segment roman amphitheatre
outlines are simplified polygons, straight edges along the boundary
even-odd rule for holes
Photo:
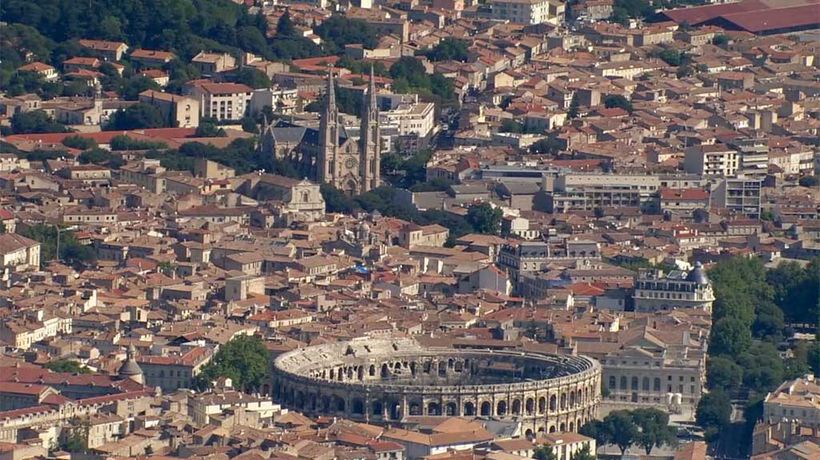
[[[400,424],[405,417],[422,416],[476,416],[521,422],[522,432],[531,435],[536,432],[575,431],[594,416],[600,397],[601,368],[597,361],[583,356],[547,354],[527,351],[425,346],[415,339],[402,337],[379,339],[369,338],[314,346],[285,353],[275,359],[273,369],[273,389],[275,399],[286,407],[312,415],[338,416],[369,423],[384,424]]]

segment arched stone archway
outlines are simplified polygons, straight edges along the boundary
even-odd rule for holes
[[[354,398],[352,404],[352,413],[358,415],[363,415],[365,410],[363,401],[359,398]]]
[[[521,415],[521,400],[519,399],[514,399],[512,402],[512,409],[511,411],[513,415]]]
[[[554,413],[557,409],[557,398],[555,394],[554,394],[550,396],[549,405],[549,411]]]
[[[454,402],[447,402],[445,406],[445,415],[450,416],[455,416],[459,415],[458,412],[458,405]]]
[[[408,409],[409,411],[409,415],[414,416],[418,416],[423,415],[421,405],[417,402],[411,402]]]
[[[492,414],[492,405],[489,401],[485,401],[481,403],[480,408],[480,415],[485,416],[491,416]]]
[[[496,415],[501,416],[503,416],[507,414],[507,402],[503,400],[497,403],[496,414]]]
[[[441,409],[438,403],[434,402],[431,402],[427,404],[427,415],[433,416],[437,416],[441,415]]]
[[[464,415],[467,416],[474,416],[475,414],[475,406],[473,403],[468,401],[464,405]]]
[[[383,415],[383,405],[381,401],[375,401],[371,404],[372,412],[371,410],[372,415],[378,417],[382,417]]]
[[[527,398],[525,402],[525,411],[526,415],[530,416],[534,414],[535,408],[535,402],[533,398]]]
[[[538,400],[538,414],[541,415],[545,413],[546,409],[546,398],[541,396]]]

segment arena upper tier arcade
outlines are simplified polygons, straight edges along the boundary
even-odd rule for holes
[[[520,420],[524,433],[531,434],[537,431],[576,431],[594,416],[600,397],[601,368],[597,361],[583,356],[553,355],[517,350],[496,350],[469,348],[428,347],[411,338],[373,339],[369,338],[310,347],[286,353],[274,359],[273,388],[275,399],[287,407],[310,414],[337,416],[372,423],[399,423],[404,416],[482,416]]]

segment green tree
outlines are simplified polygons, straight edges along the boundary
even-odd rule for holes
[[[685,54],[681,51],[674,49],[668,48],[664,49],[657,53],[657,56],[662,60],[668,64],[672,66],[678,66],[683,65],[686,59]]]
[[[146,150],[167,148],[167,145],[161,142],[135,139],[125,135],[120,135],[113,137],[110,143],[111,151],[138,150]]]
[[[36,225],[26,226],[21,228],[18,233],[41,243],[41,265],[45,266],[50,261],[57,259],[56,249],[57,231],[53,225],[41,224],[34,224]],[[60,259],[71,264],[79,263],[88,265],[96,263],[96,254],[91,247],[80,244],[77,240],[72,231],[64,230],[60,232]]]
[[[337,14],[324,21],[314,29],[317,35],[321,37],[328,52],[335,54],[344,51],[345,46],[349,44],[360,44],[366,49],[371,49],[375,48],[378,42],[378,35],[375,29],[367,23],[359,19],[352,19]]]
[[[727,317],[717,321],[712,328],[710,339],[710,350],[713,354],[718,355],[736,356],[750,348],[752,341],[751,332],[748,326],[738,319]]]
[[[296,30],[289,12],[287,9],[282,16],[278,19],[276,30],[276,35],[282,37],[288,38],[292,38],[296,36]]]
[[[720,430],[729,425],[732,408],[730,398],[726,393],[720,390],[715,390],[704,395],[700,400],[696,410],[696,420],[699,425],[704,428],[708,440],[714,440],[719,436]]]
[[[251,391],[258,388],[268,379],[269,373],[270,353],[265,346],[264,342],[259,337],[242,335],[231,340],[220,348],[211,361],[202,370],[197,379],[198,388],[210,388],[211,382],[220,377],[226,377],[231,378],[234,387],[246,391]]]
[[[609,424],[601,420],[597,420],[593,419],[588,422],[579,429],[579,433],[581,434],[595,439],[598,446],[603,446],[612,443],[611,433],[609,428]]]
[[[669,425],[669,417],[667,413],[654,408],[641,408],[632,411],[633,420],[641,432],[636,437],[637,443],[643,447],[648,457],[653,448],[657,446],[668,445],[675,445],[677,436],[677,430]]]
[[[62,140],[62,144],[68,147],[81,150],[87,150],[97,146],[96,142],[93,138],[83,137],[79,135],[72,135],[66,137]]]
[[[90,424],[87,419],[81,419],[78,417],[73,417],[67,428],[67,432],[62,438],[61,449],[71,453],[85,453],[88,449],[88,439],[90,427]]]
[[[227,135],[224,129],[218,126],[215,122],[209,121],[201,121],[195,132],[195,137],[226,137]]]
[[[356,207],[355,203],[352,199],[330,184],[322,183],[320,186],[320,191],[325,201],[327,212],[349,214],[353,212]]]
[[[708,210],[702,208],[698,208],[693,211],[693,220],[697,223],[704,223],[708,222],[709,214]]]
[[[90,163],[100,165],[104,164],[112,160],[114,157],[112,153],[106,150],[99,148],[94,148],[89,150],[82,152],[78,158],[81,164],[88,164]]]
[[[426,56],[432,61],[444,61],[448,60],[465,61],[468,59],[469,51],[468,52],[469,44],[467,41],[451,37],[447,37],[438,43],[433,49],[426,53]]]
[[[144,76],[136,75],[121,82],[118,92],[124,99],[134,101],[139,99],[139,94],[147,90],[151,90],[160,91],[162,88],[152,79]]]
[[[573,454],[571,455],[570,460],[595,460],[596,456],[594,452],[591,452],[588,444],[585,444],[582,448],[578,450]]]
[[[630,101],[625,97],[621,95],[607,95],[604,100],[604,104],[606,108],[620,108],[630,113],[633,111],[633,107]]]
[[[743,369],[744,377],[744,386],[750,390],[759,393],[765,393],[774,389],[784,380],[785,371],[784,366],[784,362],[779,353],[775,345],[771,343],[758,342],[736,358],[739,366]]]
[[[611,443],[617,445],[621,451],[622,456],[625,454],[626,450],[638,441],[640,433],[637,425],[636,425],[630,412],[625,410],[618,410],[610,413],[605,417],[603,421],[609,434],[609,439]]]
[[[551,447],[544,445],[535,448],[533,452],[533,459],[540,460],[557,460],[557,456],[554,453]]]
[[[707,384],[709,389],[714,390],[718,389],[726,391],[730,391],[739,388],[743,380],[743,369],[739,366],[730,358],[717,356],[711,357],[707,360]]]
[[[799,185],[805,187],[816,187],[820,185],[820,181],[817,176],[813,175],[809,176],[804,176],[799,179],[798,182]]]
[[[258,134],[259,130],[258,131],[258,126],[256,121],[253,117],[247,116],[242,118],[241,122],[241,126],[244,132]]]
[[[264,73],[256,69],[248,67],[245,67],[238,71],[235,76],[235,82],[243,84],[255,89],[270,88],[272,84],[270,78]]]
[[[580,106],[578,94],[577,92],[574,92],[571,100],[568,112],[568,116],[570,119],[574,119],[578,117],[579,113],[579,106]]]
[[[34,111],[20,112],[13,115],[11,119],[11,129],[14,134],[43,133],[57,132],[56,133],[68,132],[66,126],[51,119],[45,111],[39,110],[32,110]]]
[[[723,46],[729,43],[729,37],[723,34],[719,34],[714,36],[711,43],[717,46]]]
[[[820,342],[814,341],[808,346],[807,357],[807,361],[811,368],[812,373],[817,376],[820,375]]]
[[[70,360],[61,359],[46,363],[43,367],[54,372],[62,373],[83,374],[91,374],[92,371],[78,362]]]
[[[545,154],[552,155],[560,152],[564,144],[554,136],[550,136],[539,140],[530,145],[529,149],[530,153],[539,154]]]
[[[499,132],[510,133],[524,133],[524,125],[520,122],[516,120],[512,119],[503,120],[499,129]]]
[[[119,110],[113,114],[109,123],[105,126],[105,130],[128,130],[154,128],[161,128],[166,126],[165,120],[158,108],[152,105],[144,103],[138,103],[123,110]]]
[[[468,223],[473,227],[476,232],[480,233],[497,235],[500,231],[500,226],[503,213],[501,209],[493,206],[489,203],[483,202],[484,203],[475,204],[469,207],[466,218]]]

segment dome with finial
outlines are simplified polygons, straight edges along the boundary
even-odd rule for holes
[[[143,371],[137,362],[135,357],[136,353],[136,350],[133,344],[128,347],[126,359],[118,370],[118,375],[123,378],[128,378],[137,381],[141,383],[143,376]]]
[[[705,285],[709,284],[709,280],[701,263],[699,261],[695,263],[695,267],[690,271],[687,277],[687,280],[697,283],[699,285]]]

